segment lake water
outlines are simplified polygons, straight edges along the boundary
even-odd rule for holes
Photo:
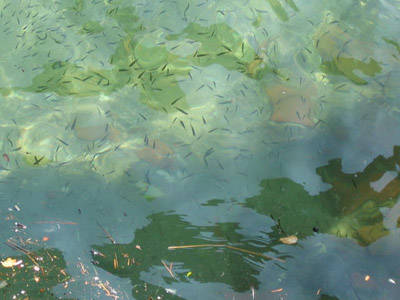
[[[112,0],[0,0],[0,238],[0,299],[309,299],[400,299],[400,2],[396,0],[361,1],[353,0],[164,0],[160,1]]]

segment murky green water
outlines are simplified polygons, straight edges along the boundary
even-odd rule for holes
[[[178,0],[147,1],[123,0],[22,0],[10,1],[0,0],[0,223],[0,299],[343,299],[400,299],[400,293],[400,84],[400,2],[396,0],[365,1],[347,0],[250,0],[246,1]]]

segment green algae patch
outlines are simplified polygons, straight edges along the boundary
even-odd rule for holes
[[[270,4],[272,9],[278,17],[280,20],[285,22],[289,19],[287,14],[285,10],[282,6],[282,4],[278,1],[280,0],[268,0],[269,4]]]
[[[216,24],[206,27],[200,25],[195,23],[190,23],[180,35],[171,35],[166,38],[169,40],[179,40],[185,38],[193,41],[199,43],[198,49],[192,54],[185,57],[189,62],[199,66],[208,66],[212,64],[216,64],[224,66],[227,70],[236,70],[245,74],[251,77],[256,77],[256,74],[265,66],[261,66],[263,60],[258,57],[254,49],[238,33],[226,24],[222,23]]]
[[[374,59],[370,58],[368,62],[364,62],[357,59],[346,57],[338,57],[330,62],[326,62],[322,65],[322,69],[327,72],[333,73],[342,74],[346,77],[353,82],[357,84],[363,85],[368,83],[368,82],[355,74],[356,70],[361,71],[362,73],[371,77],[375,76],[377,73],[381,72],[382,69],[378,63]]]
[[[180,215],[159,213],[148,217],[150,223],[143,228],[136,231],[134,240],[127,244],[112,244],[93,247],[96,251],[93,257],[94,264],[116,276],[130,279],[133,287],[132,294],[136,299],[147,299],[151,296],[155,297],[160,296],[164,299],[181,299],[178,294],[168,294],[161,285],[170,285],[175,279],[184,282],[196,281],[202,283],[218,282],[231,286],[235,291],[242,292],[248,291],[252,287],[257,288],[260,284],[257,278],[261,271],[255,264],[264,261],[264,257],[237,251],[227,248],[206,247],[189,249],[174,250],[168,248],[175,245],[204,244],[210,244],[211,239],[221,241],[214,244],[234,244],[239,248],[260,253],[271,251],[270,246],[258,241],[253,241],[238,233],[240,226],[236,223],[219,223],[213,226],[195,226],[186,221]],[[158,286],[150,283],[142,279],[141,275],[156,268],[160,270],[163,282]],[[174,267],[170,274],[165,268],[162,261],[168,266],[170,262],[174,262]]]
[[[139,23],[139,17],[137,16],[135,8],[131,6],[125,7],[121,7],[117,5],[113,6],[111,3],[111,7],[107,9],[106,14],[108,16],[114,19],[119,25],[127,34],[131,34],[138,31],[142,30],[143,28],[141,23]]]
[[[293,0],[285,0],[285,1],[294,11],[299,12],[299,10],[297,6]]]
[[[67,96],[72,95],[82,97],[97,95],[101,92],[105,93],[109,93],[123,86],[118,82],[113,74],[107,70],[98,70],[89,68],[84,68],[78,65],[67,62],[58,61],[44,66],[44,71],[33,78],[31,86],[21,89],[28,92],[53,92],[61,96]]]
[[[391,44],[390,45],[394,46],[398,53],[399,55],[400,53],[400,47],[399,43],[398,43],[395,41],[384,37],[382,38],[387,44]]]
[[[189,73],[195,66],[204,67],[214,64],[219,64],[230,70],[236,70],[250,77],[255,78],[269,70],[265,65],[262,59],[258,57],[253,48],[236,32],[226,24],[216,24],[207,28],[191,22],[181,34],[167,36],[170,41],[179,40],[183,37],[199,44],[199,47],[194,54],[183,57],[174,54],[167,50],[166,45],[159,45],[155,43],[156,37],[149,36],[142,38],[135,35],[140,29],[136,26],[129,29],[128,35],[120,41],[114,53],[110,56],[109,63],[113,66],[112,69],[97,69],[89,66],[85,67],[67,61],[59,61],[45,65],[43,71],[33,78],[31,86],[21,89],[31,92],[54,92],[62,96],[86,97],[101,94],[109,94],[125,86],[134,86],[140,90],[140,101],[154,109],[167,112],[174,111],[169,104],[176,99],[185,97],[179,85],[179,80],[190,77]],[[132,10],[118,11],[113,15],[120,22],[124,23]],[[180,102],[180,108],[185,109],[189,107],[183,99]]]
[[[366,78],[361,77],[361,74],[372,77],[381,72],[382,68],[378,62],[371,57],[372,53],[369,48],[373,46],[353,37],[344,29],[342,25],[329,14],[327,14],[322,24],[313,37],[314,45],[320,55],[322,60],[321,64],[324,71],[333,74],[340,74],[344,76],[355,84],[364,85],[368,83]]]
[[[84,1],[85,0],[74,0],[74,4],[72,8],[72,10],[78,13],[82,12],[85,6]]]
[[[374,190],[370,184],[380,179],[387,171],[396,171],[396,165],[400,165],[400,146],[395,146],[393,156],[386,158],[380,155],[376,158],[361,172],[348,174],[343,172],[340,159],[331,160],[328,165],[320,167],[315,171],[321,178],[323,182],[328,183],[332,186],[329,190],[322,192],[318,195],[312,196],[305,191],[303,186],[287,178],[267,179],[261,182],[262,191],[259,195],[246,199],[246,206],[254,209],[258,212],[279,219],[282,229],[287,235],[296,234],[300,237],[311,235],[317,228],[319,232],[332,234],[357,240],[360,245],[367,246],[390,232],[383,224],[383,216],[380,210],[383,207],[393,207],[397,201],[397,198],[400,194],[400,177],[395,177],[380,191]]]

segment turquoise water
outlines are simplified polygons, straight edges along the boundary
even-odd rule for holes
[[[400,299],[400,176],[400,106],[399,102],[400,58],[400,4],[398,0],[376,1],[325,0],[171,1],[96,1],[0,0],[0,223],[0,299]]]

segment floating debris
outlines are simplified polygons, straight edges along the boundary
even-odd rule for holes
[[[17,260],[9,257],[9,258],[6,259],[1,261],[1,265],[6,268],[11,268],[19,265],[23,263],[23,261],[21,260]]]
[[[298,240],[297,236],[293,235],[285,237],[283,237],[279,239],[283,244],[292,245],[297,243],[298,241]]]

